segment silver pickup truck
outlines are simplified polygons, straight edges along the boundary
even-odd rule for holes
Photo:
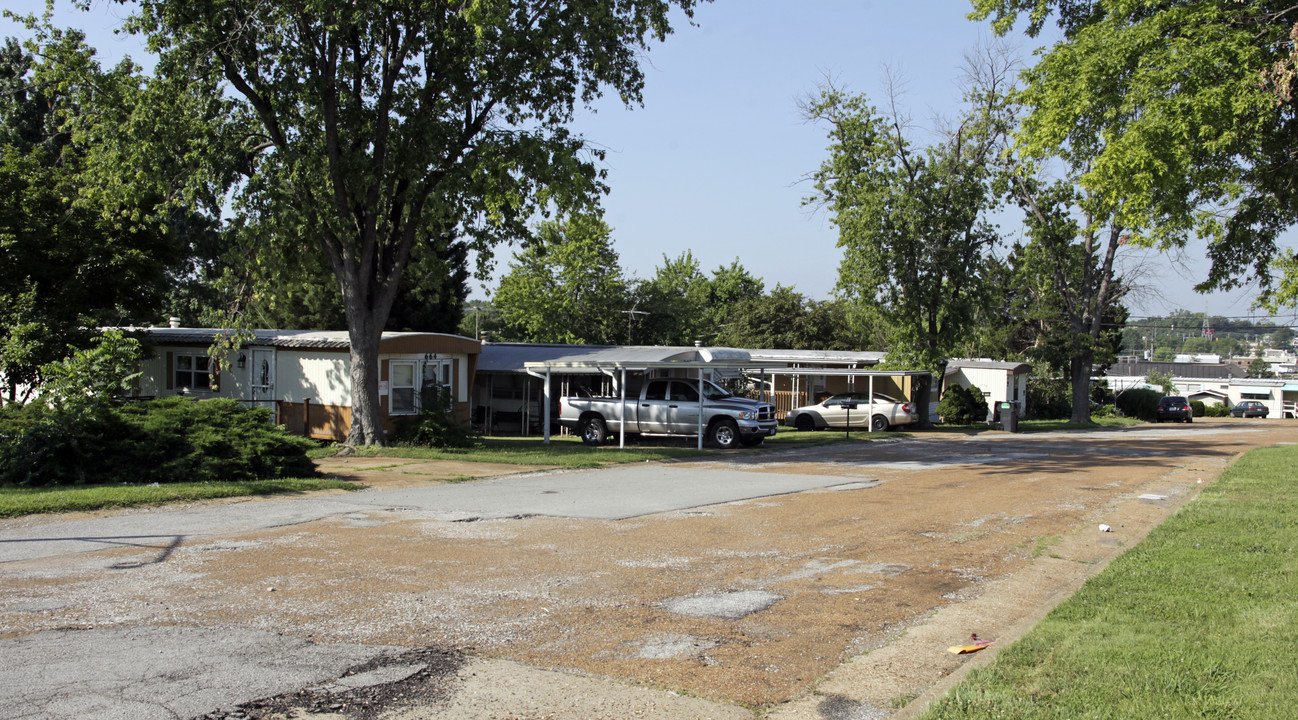
[[[564,397],[560,399],[560,424],[579,433],[586,444],[596,445],[604,443],[610,434],[621,431],[621,418],[626,420],[626,432],[644,435],[698,436],[701,428],[704,437],[711,445],[723,449],[760,444],[765,438],[776,434],[778,426],[773,405],[733,395],[710,381],[702,381],[702,400],[699,393],[700,381],[678,378],[659,378],[646,381],[636,395],[629,395],[623,407],[619,397]]]

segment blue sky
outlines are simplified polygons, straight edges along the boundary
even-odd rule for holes
[[[992,38],[987,25],[967,20],[968,0],[911,0],[907,2],[874,2],[866,0],[718,0],[697,8],[694,27],[681,22],[664,44],[654,44],[645,59],[644,106],[628,110],[612,97],[578,119],[575,129],[605,151],[611,191],[603,203],[625,271],[646,279],[664,259],[691,251],[707,273],[736,259],[770,288],[782,283],[818,300],[829,297],[838,276],[837,232],[826,212],[802,204],[813,188],[804,180],[826,158],[826,129],[804,122],[797,104],[829,77],[840,87],[882,101],[885,73],[903,79],[901,99],[918,128],[933,127],[933,117],[954,115],[960,102],[960,71],[965,53]],[[1202,247],[1191,246],[1179,259],[1148,252],[1127,257],[1128,272],[1139,273],[1148,290],[1130,303],[1134,315],[1159,314],[1181,308],[1233,316],[1248,315],[1250,292],[1199,296],[1189,289],[1205,272]],[[92,14],[76,13],[62,0],[56,22],[83,28],[108,65],[128,54],[145,60],[139,41],[110,34],[126,10],[103,0],[94,0]],[[1008,38],[1028,63],[1036,42],[1020,35]],[[19,13],[41,9],[43,1],[21,0],[8,6]],[[23,34],[11,22],[0,19],[0,34]],[[501,248],[496,276],[505,271],[509,249]],[[484,289],[475,283],[473,297],[484,298]]]

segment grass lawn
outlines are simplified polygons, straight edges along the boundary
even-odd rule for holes
[[[967,679],[919,716],[925,720],[1013,718],[1029,719],[1228,718],[1235,720],[1271,720],[1298,716],[1298,655],[1298,445],[1252,450],[1138,545],[1121,556],[986,667],[973,670]]]
[[[695,438],[629,437],[625,448],[618,448],[616,435],[609,444],[598,447],[586,446],[578,437],[555,435],[548,445],[538,437],[485,436],[477,446],[468,448],[432,448],[412,446],[397,446],[357,449],[355,456],[458,461],[578,468],[593,468],[607,465],[716,455],[718,451],[707,447],[699,452]],[[883,437],[880,433],[870,434],[862,430],[853,430],[849,438],[842,431],[802,432],[781,428],[779,433],[759,447],[737,449],[742,453],[760,453],[767,449],[785,449],[791,447],[814,447],[847,441],[862,442]],[[332,446],[312,451],[311,456],[318,459],[330,457],[338,451]],[[898,433],[888,433],[892,437],[898,437]]]
[[[1142,424],[1141,420],[1135,418],[1119,417],[1100,417],[1093,418],[1091,424],[1084,424],[1072,423],[1066,420],[1026,420],[1020,419],[1018,423],[1018,431],[1022,433],[1070,430],[1090,430],[1099,427],[1128,427]],[[991,427],[984,423],[979,423],[968,425],[937,425],[929,431],[934,432],[952,432],[970,434],[999,431],[999,427]]]
[[[0,518],[40,513],[78,511],[147,505],[220,498],[266,495],[288,495],[316,490],[333,489],[357,490],[363,487],[357,483],[322,478],[196,483],[174,483],[155,485],[106,485],[47,487],[0,487]]]

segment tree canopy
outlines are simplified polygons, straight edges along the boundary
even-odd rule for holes
[[[1126,228],[1133,241],[1165,249],[1183,246],[1192,234],[1206,238],[1211,267],[1199,290],[1228,289],[1251,281],[1260,284],[1264,303],[1298,303],[1297,263],[1291,250],[1281,249],[1279,235],[1298,221],[1298,189],[1294,185],[1298,124],[1294,93],[1294,36],[1298,7],[1285,1],[1183,0],[1155,3],[1126,0],[973,0],[974,19],[993,18],[997,32],[1009,32],[1021,15],[1027,14],[1026,32],[1036,36],[1053,14],[1066,39],[1045,50],[1039,62],[1023,74],[1027,84],[1022,100],[1032,109],[1019,134],[1019,145],[1030,154],[1059,154],[1076,170],[1083,188],[1110,201],[1116,225]]]
[[[531,238],[530,221],[537,212],[585,208],[604,187],[597,153],[566,128],[576,108],[610,89],[628,103],[639,102],[644,81],[639,63],[650,39],[663,39],[671,30],[669,12],[676,7],[690,17],[697,0],[570,0],[566,2],[483,0],[461,3],[364,0],[342,4],[318,0],[251,4],[231,1],[141,0],[133,27],[148,34],[163,77],[219,83],[218,94],[237,97],[227,119],[251,129],[242,139],[249,179],[237,189],[237,208],[257,210],[262,221],[272,222],[276,241],[319,245],[339,284],[352,347],[353,442],[381,443],[377,347],[415,246],[456,230],[489,266],[492,248],[497,242]]]
[[[985,78],[969,93],[967,110],[929,146],[919,146],[895,102],[882,112],[863,95],[850,95],[831,87],[805,106],[808,117],[829,126],[829,157],[815,174],[817,195],[808,201],[823,203],[833,212],[844,254],[839,273],[838,289],[851,302],[866,309],[885,325],[890,360],[939,371],[971,330],[975,307],[986,300],[988,259],[999,238],[987,214],[999,201],[992,185],[998,156],[1013,119],[998,84],[1004,81],[1003,68]]]
[[[149,322],[157,317],[169,272],[184,254],[181,220],[186,217],[169,184],[172,170],[144,161],[151,142],[135,134],[152,100],[136,67],[127,60],[110,70],[101,68],[81,33],[42,29],[26,48],[11,38],[0,49],[0,308],[0,372],[11,400],[18,387],[34,387],[42,382],[41,368],[68,355],[70,346],[86,348],[98,325]]]
[[[540,224],[538,241],[521,251],[501,280],[493,302],[500,313],[509,339],[525,342],[579,344],[617,344],[625,339],[628,326],[622,312],[630,307],[627,282],[622,274],[617,253],[612,249],[610,228],[599,218],[584,215],[571,217],[564,223],[551,221]]]

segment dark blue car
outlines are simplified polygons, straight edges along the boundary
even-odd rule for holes
[[[1233,407],[1230,412],[1231,417],[1238,417],[1247,418],[1251,417],[1264,418],[1269,415],[1269,409],[1266,405],[1259,401],[1253,400],[1246,400],[1240,402]]]

